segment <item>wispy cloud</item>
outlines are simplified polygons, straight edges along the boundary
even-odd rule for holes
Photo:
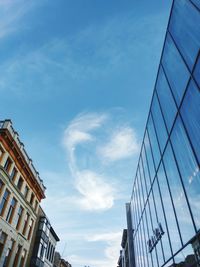
[[[65,147],[68,155],[69,162],[69,166],[72,174],[75,180],[75,186],[78,191],[82,197],[80,199],[80,206],[85,209],[90,211],[97,210],[104,210],[108,209],[112,207],[114,203],[114,190],[111,184],[108,183],[106,178],[102,175],[94,171],[87,169],[80,170],[76,161],[76,157],[75,152],[77,145],[82,143],[94,141],[95,137],[92,132],[103,125],[108,116],[106,114],[88,113],[84,113],[77,116],[69,125],[65,131],[63,141]]]
[[[138,153],[139,151],[139,143],[137,139],[136,135],[133,129],[129,127],[122,127],[124,128],[117,129],[112,135],[107,143],[99,148],[98,148],[97,152],[99,155],[101,157],[107,161],[114,161],[124,159],[134,155]]]

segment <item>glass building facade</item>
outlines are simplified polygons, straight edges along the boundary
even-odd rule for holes
[[[200,266],[200,0],[174,0],[172,6],[170,17],[155,86],[141,150],[137,167],[130,204],[133,233],[135,267],[145,267],[178,266],[185,267]]]

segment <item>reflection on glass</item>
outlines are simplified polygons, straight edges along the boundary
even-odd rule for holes
[[[165,220],[162,206],[160,197],[159,190],[157,182],[157,177],[154,183],[153,190],[154,196],[156,200],[155,202],[157,213],[158,218],[157,223],[158,224],[160,223],[163,229],[164,233],[161,240],[162,242],[164,254],[164,258],[166,262],[172,255],[170,247],[169,239],[168,237],[166,221]]]
[[[146,242],[145,242],[148,254],[147,253],[148,258],[149,266],[152,267],[152,257],[151,253],[148,252],[147,243],[147,241],[148,241],[150,237],[149,230],[148,221],[147,223],[146,209],[144,212],[143,221],[142,219],[144,230],[145,236],[145,240]]]
[[[199,86],[200,88],[200,55],[197,62],[197,63],[195,67],[194,74],[195,79]]]
[[[168,226],[169,224],[169,234],[170,236],[173,253],[174,253],[180,249],[182,244],[180,238],[176,221],[174,210],[173,208],[171,199],[166,178],[162,164],[161,163],[157,174],[158,178],[158,182],[160,187],[161,194],[163,202],[164,210],[166,216],[167,224]]]
[[[199,137],[200,129],[200,92],[194,82],[195,81],[191,81],[183,102],[181,109],[181,114],[186,127],[195,151],[199,161],[200,163],[200,135]]]
[[[163,151],[166,144],[167,138],[168,137],[166,129],[162,115],[158,101],[156,93],[155,92],[153,99],[151,110],[152,110],[152,114],[155,124],[156,132],[158,137],[159,145],[160,143],[161,152]]]
[[[179,224],[180,230],[182,237],[184,243],[188,242],[189,240],[195,233],[191,217],[183,189],[180,178],[173,155],[170,144],[168,144],[167,148],[164,155],[164,164],[172,195],[172,197],[177,216],[177,219]]]
[[[175,263],[179,266],[181,267],[181,266],[185,267],[183,266],[190,267],[198,267],[198,265],[196,263],[195,254],[194,256],[194,251],[191,244],[190,244],[187,246],[177,254],[174,258]]]
[[[153,156],[156,168],[157,168],[158,165],[160,160],[160,152],[157,140],[155,131],[151,115],[150,114],[149,119],[147,125],[149,136],[150,141],[153,153]]]
[[[161,108],[163,112],[167,126],[169,132],[170,131],[174,120],[175,119],[176,111],[177,111],[175,103],[172,95],[168,84],[164,73],[162,67],[160,67],[156,88],[158,95],[159,100],[161,104]],[[170,110],[169,108],[170,106]]]
[[[151,193],[149,197],[150,210],[152,219],[153,226],[153,230],[152,235],[156,235],[155,234],[154,232],[156,228],[158,228],[158,220],[154,201],[152,193]],[[161,243],[159,240],[155,248],[157,251],[159,266],[161,266],[164,262],[164,260],[162,250]]]
[[[174,44],[174,43],[169,34],[168,33],[165,45],[163,57],[162,59],[163,67],[165,71],[170,84],[176,101],[178,105],[179,105],[186,87],[189,77],[189,72],[182,59],[179,53]]]
[[[180,117],[178,117],[174,128],[172,134],[171,138],[178,165],[180,170],[183,181],[190,204],[193,214],[196,225],[199,230],[200,227],[200,208],[199,210],[200,204],[200,174],[198,165],[195,159],[189,143],[181,122]]]
[[[146,157],[148,166],[149,168],[150,175],[150,179],[152,182],[155,175],[155,170],[154,166],[153,161],[151,150],[151,149],[150,145],[147,131],[146,131],[144,140],[145,144]]]
[[[141,158],[140,158],[138,170],[139,171],[141,184],[142,190],[142,194],[144,198],[144,206],[147,198],[147,196],[146,184],[145,179],[143,169],[141,161]]]
[[[143,170],[146,183],[147,193],[148,195],[151,185],[151,184],[148,168],[146,158],[145,149],[143,145],[142,150],[142,162],[141,160],[142,164]]]
[[[192,68],[194,63],[200,46],[200,26],[199,28],[200,22],[200,18],[199,11],[187,0],[176,0],[174,6],[173,10],[170,24],[169,29],[175,40],[186,61],[191,70]]]

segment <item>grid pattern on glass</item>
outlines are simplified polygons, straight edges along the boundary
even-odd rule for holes
[[[198,54],[200,50],[200,8],[199,0],[174,0],[169,26],[167,30],[164,48],[161,59],[153,98],[146,128],[138,165],[137,174],[134,183],[134,188],[131,200],[134,223],[134,238],[136,266],[169,266],[173,262],[177,264],[182,263],[186,264],[190,261],[196,266],[197,253],[198,249],[196,243],[199,238],[197,234],[200,228],[200,213],[199,209],[200,203],[200,114],[200,58]],[[164,233],[161,239],[157,241],[150,254],[147,243],[154,234],[154,230],[160,222]]]

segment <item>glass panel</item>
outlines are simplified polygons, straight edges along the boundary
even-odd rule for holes
[[[186,87],[189,77],[189,72],[182,59],[171,38],[169,34],[168,33],[166,41],[162,60],[163,66],[172,89],[175,98],[178,105],[179,105]]]
[[[149,171],[150,173],[150,180],[152,181],[155,175],[155,170],[154,166],[153,161],[151,150],[151,149],[150,145],[147,131],[146,131],[144,140],[145,144],[146,157]]]
[[[175,266],[184,266],[192,267],[196,267],[200,266],[196,264],[195,254],[193,249],[190,243],[189,245],[184,248],[181,252],[176,255],[174,259],[176,264],[178,264]]]
[[[180,117],[178,117],[174,128],[172,134],[171,138],[177,161],[182,177],[185,187],[188,198],[189,199],[194,218],[198,229],[200,228],[200,208],[199,210],[200,204],[200,175],[199,168],[197,164],[192,151],[186,135],[181,122]]]
[[[181,114],[186,127],[195,151],[199,161],[200,163],[200,92],[193,81],[191,81],[185,97],[184,100],[181,110]]]
[[[148,128],[149,137],[153,153],[154,160],[156,168],[157,168],[158,165],[160,160],[160,152],[159,147],[157,141],[157,139],[153,123],[151,115],[150,114],[147,126]]]
[[[170,131],[174,120],[175,119],[176,111],[177,111],[175,103],[172,95],[167,81],[164,73],[162,67],[160,67],[156,88],[161,105],[161,109],[162,109],[165,119],[167,125],[168,131]]]
[[[146,160],[145,149],[144,151],[144,147],[143,145],[142,152],[142,161],[141,161],[142,163],[143,171],[146,183],[146,187],[147,193],[148,195],[151,185],[150,177],[149,175],[148,168]]]
[[[156,131],[158,137],[159,145],[160,143],[161,152],[163,151],[166,144],[167,139],[168,135],[167,134],[166,129],[162,115],[158,101],[156,93],[155,92],[153,99],[151,110],[152,110],[152,115],[154,120]]]
[[[177,226],[176,220],[172,203],[170,194],[168,188],[168,186],[166,178],[162,164],[161,163],[157,174],[158,176],[158,181],[160,189],[163,202],[164,210],[166,216],[167,224],[169,227],[169,233],[172,246],[173,253],[174,253],[180,249],[182,245],[181,242]]]
[[[164,157],[164,163],[168,180],[172,195],[174,205],[176,212],[179,225],[183,241],[185,243],[190,240],[190,239],[195,233],[191,217],[183,189],[180,178],[172,152],[170,143],[168,144]]]
[[[194,74],[195,79],[197,82],[200,88],[200,55],[197,62],[197,63],[195,67]]]
[[[144,212],[143,221],[142,219],[144,229],[145,237],[145,242],[147,253],[149,266],[153,267],[152,266],[152,260],[151,255],[148,251],[147,242],[149,239],[150,238],[148,226],[146,214],[146,208]]]
[[[191,70],[192,68],[194,63],[200,46],[200,26],[199,28],[200,22],[200,14],[194,6],[187,0],[176,0],[174,4],[174,6],[171,18],[169,29],[175,40],[178,46],[189,66]]]
[[[155,199],[155,203],[156,207],[158,220],[157,219],[157,224],[161,226],[163,230],[164,234],[163,234],[161,239],[163,247],[164,254],[165,260],[166,262],[170,257],[171,259],[172,254],[171,252],[169,240],[167,230],[167,226],[164,215],[163,210],[162,204],[159,191],[157,180],[157,177],[154,183],[153,190],[153,191]]]
[[[144,175],[143,168],[141,162],[141,157],[139,163],[139,168],[138,168],[140,175],[141,183],[142,191],[144,199],[144,206],[147,198],[147,193],[145,180]],[[144,207],[145,206],[141,207],[144,208]]]
[[[152,192],[149,197],[149,200],[150,210],[153,226],[152,233],[152,235],[155,239],[155,229],[159,228],[158,227],[158,220],[155,207]],[[157,252],[158,259],[159,263],[159,267],[160,266],[162,265],[164,261],[163,256],[161,245],[161,242],[157,240],[158,241],[154,248]]]

